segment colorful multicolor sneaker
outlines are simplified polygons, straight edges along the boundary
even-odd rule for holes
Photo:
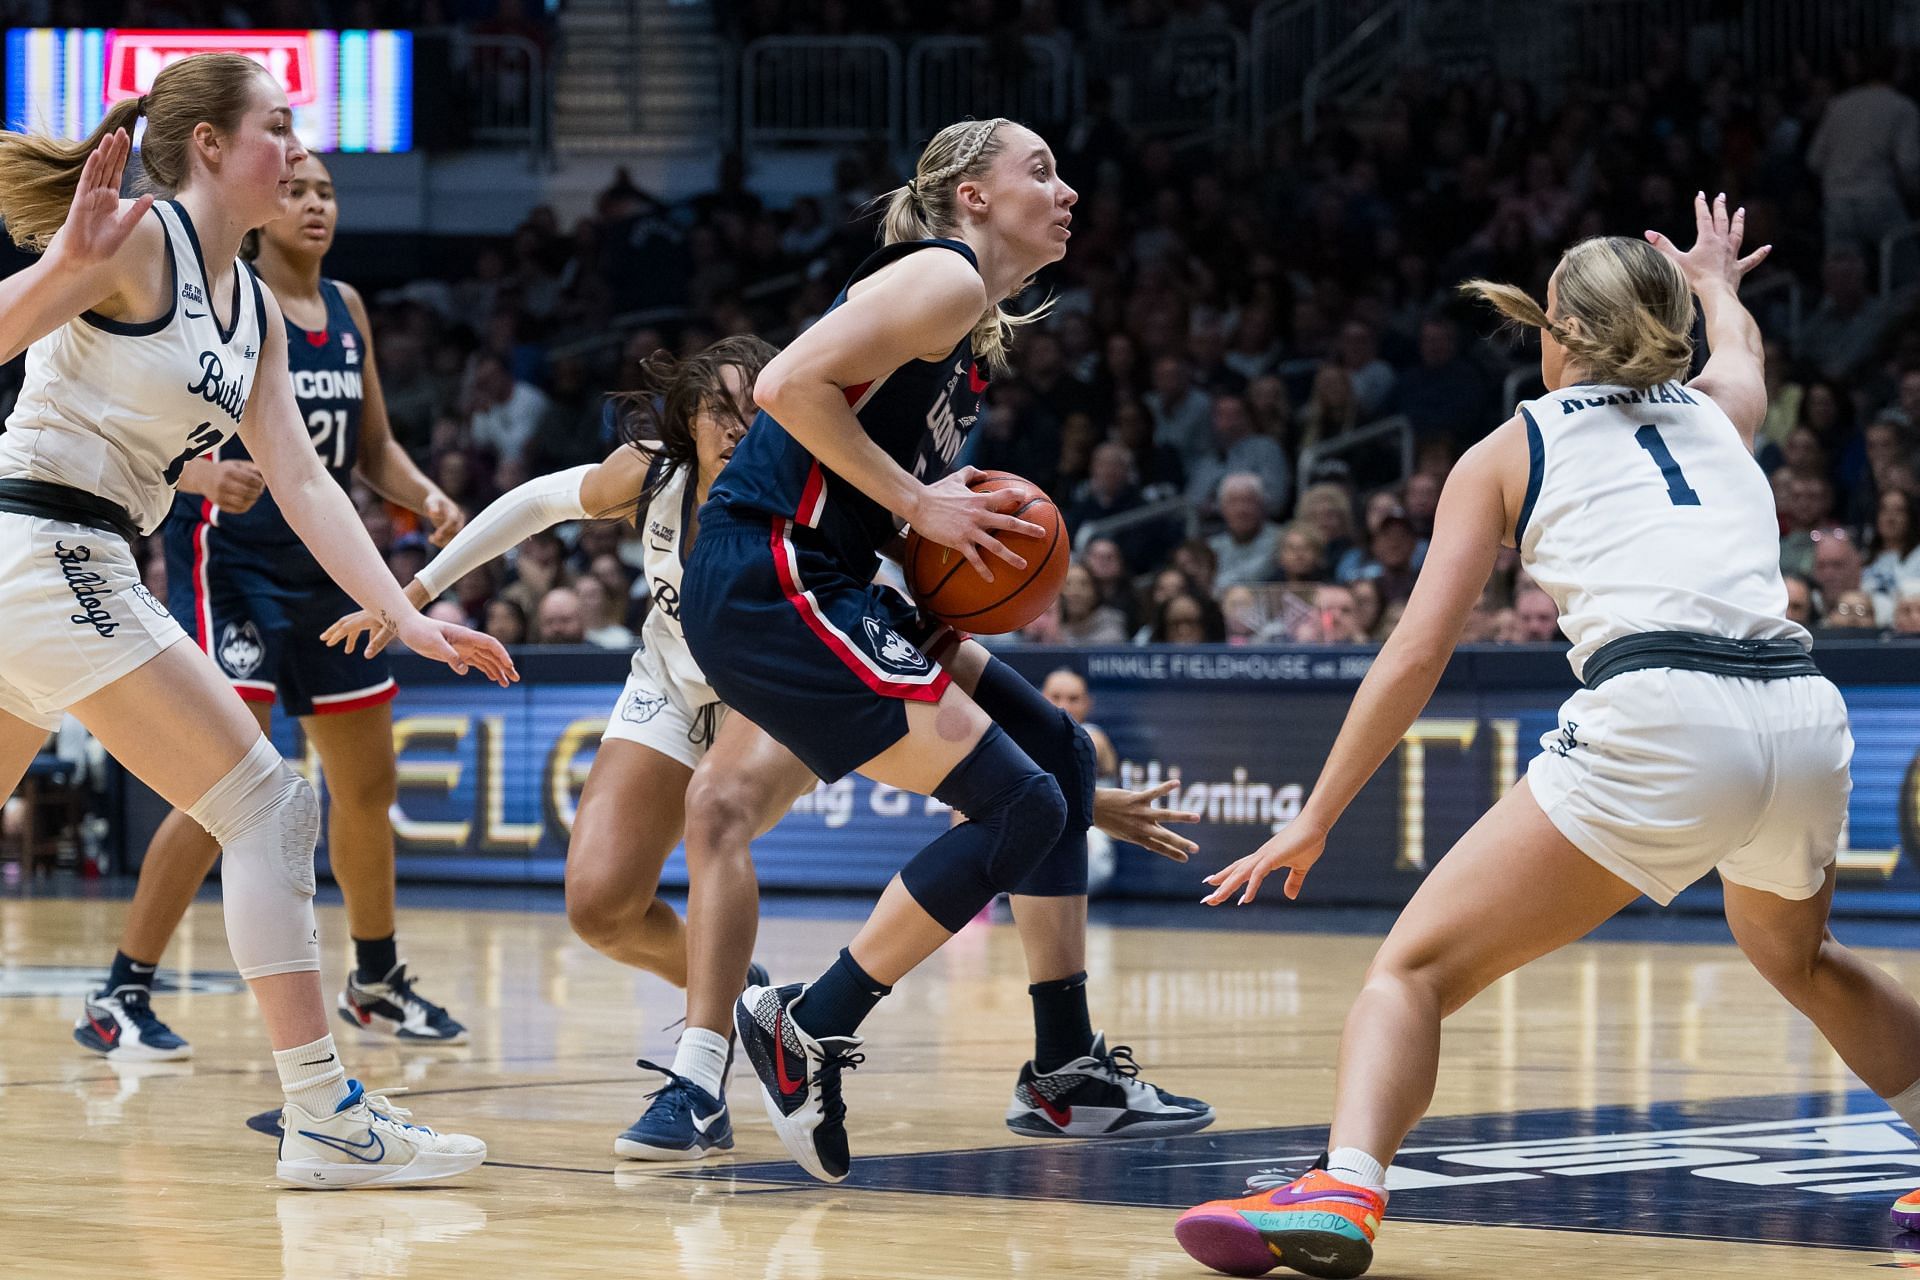
[[[1891,1208],[1890,1216],[1895,1226],[1902,1231],[1920,1232],[1920,1189],[1901,1197]]]
[[[1190,1209],[1176,1222],[1175,1237],[1192,1258],[1216,1271],[1232,1276],[1259,1277],[1279,1265],[1322,1280],[1343,1280],[1365,1274],[1373,1258],[1372,1243],[1385,1209],[1387,1194],[1341,1181],[1317,1168],[1281,1186],[1260,1189],[1241,1199],[1213,1201]]]
[[[747,986],[735,1004],[735,1022],[741,1051],[759,1079],[767,1114],[789,1155],[814,1178],[835,1184],[846,1179],[850,1164],[841,1076],[865,1060],[857,1051],[862,1042],[858,1036],[810,1037],[790,1016],[791,1007],[807,990],[799,983],[778,987]]]
[[[1216,1117],[1212,1108],[1201,1100],[1179,1096],[1140,1078],[1140,1069],[1127,1046],[1108,1047],[1103,1032],[1097,1034],[1087,1054],[1050,1072],[1039,1073],[1031,1060],[1022,1067],[1005,1118],[1011,1131],[1029,1137],[1083,1138],[1168,1136],[1192,1133],[1208,1127]]]

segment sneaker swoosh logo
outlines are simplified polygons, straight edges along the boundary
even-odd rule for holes
[[[717,1111],[703,1118],[696,1115],[690,1115],[690,1119],[695,1131],[704,1136],[712,1125],[723,1115],[725,1111]]]
[[[363,1143],[352,1143],[343,1139],[303,1130],[299,1131],[302,1136],[344,1153],[362,1162],[376,1163],[384,1159],[385,1147],[380,1135],[369,1128],[367,1132],[367,1141]]]
[[[90,1009],[86,1011],[86,1018],[97,1034],[111,1047],[117,1044],[121,1034],[121,1027],[116,1020],[110,1020],[106,1026],[95,1018]]]
[[[1064,1127],[1069,1124],[1071,1117],[1071,1107],[1058,1107],[1036,1089],[1033,1093],[1041,1109],[1054,1124]]]
[[[805,1077],[804,1070],[800,1079],[792,1079],[788,1076],[784,1047],[783,1022],[789,1020],[783,1007],[776,1009],[776,1017],[773,1035],[776,1059],[776,1073],[778,1085],[782,1094],[790,1097],[801,1091],[805,1085]]]

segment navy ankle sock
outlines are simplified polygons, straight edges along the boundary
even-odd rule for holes
[[[116,951],[107,980],[102,990],[103,994],[112,992],[123,987],[137,987],[150,991],[157,966],[136,961],[129,957],[124,952]]]
[[[1032,1000],[1036,1038],[1035,1069],[1042,1073],[1053,1071],[1087,1054],[1093,1039],[1086,993],[1087,974],[1082,972],[1066,978],[1030,985],[1029,993]]]
[[[395,935],[390,934],[383,939],[353,939],[356,955],[356,981],[364,984],[382,981],[390,974],[398,962]]]
[[[863,971],[847,949],[843,948],[834,964],[812,984],[790,1010],[793,1021],[814,1038],[852,1035],[867,1015],[892,988],[878,983]]]

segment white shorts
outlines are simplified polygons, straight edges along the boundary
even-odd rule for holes
[[[1663,906],[1712,868],[1730,882],[1798,901],[1818,893],[1836,853],[1851,788],[1849,766],[1854,747],[1843,698],[1832,683],[1818,676],[1759,682],[1687,670],[1651,669],[1624,673],[1570,698],[1560,710],[1560,729],[1541,738],[1543,750],[1527,768],[1531,793],[1558,830],[1590,857]]]
[[[647,648],[637,651],[626,683],[604,731],[601,740],[623,740],[649,748],[696,769],[729,711],[720,701],[701,703],[688,698],[682,686],[663,670]]]
[[[0,663],[0,710],[40,727],[57,729],[65,710],[187,638],[162,603],[145,588],[127,543],[118,535],[77,524],[0,511]]]

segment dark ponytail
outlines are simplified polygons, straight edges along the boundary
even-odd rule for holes
[[[666,350],[658,351],[642,362],[639,387],[609,397],[619,417],[619,440],[660,462],[636,501],[634,512],[646,509],[653,497],[684,469],[692,471],[696,483],[700,480],[693,424],[703,409],[726,415],[738,412],[723,377],[726,368],[739,369],[749,396],[763,368],[778,352],[773,346],[753,335],[738,335],[722,339],[693,356],[681,358]]]

